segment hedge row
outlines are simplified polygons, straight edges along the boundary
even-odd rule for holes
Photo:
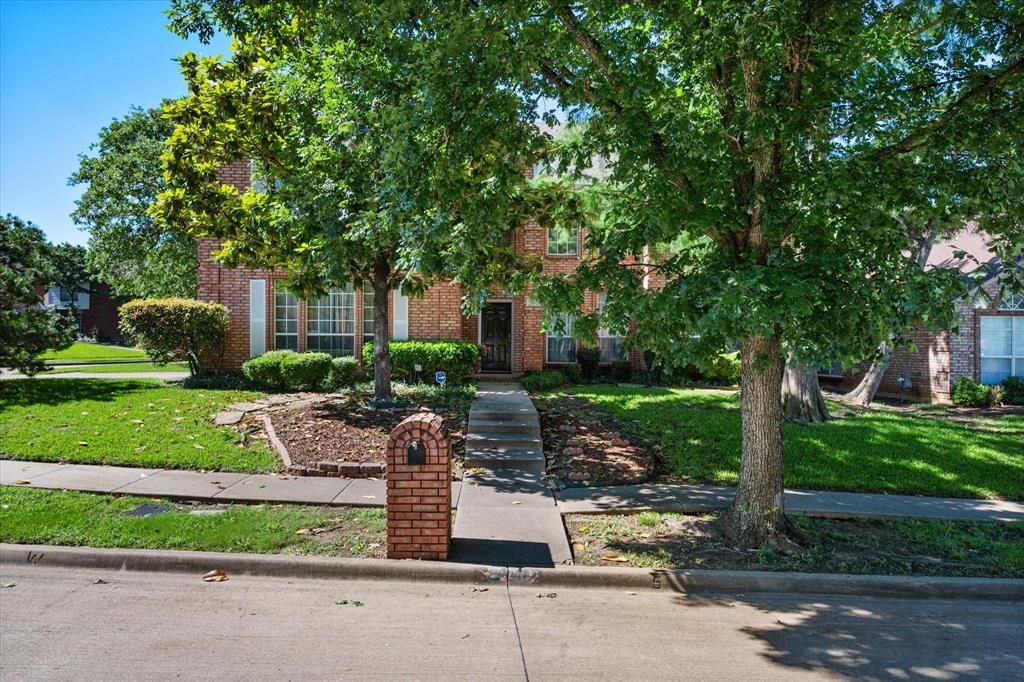
[[[953,385],[952,400],[956,405],[971,407],[998,406],[1003,404],[1016,405],[1024,405],[1024,377],[1011,376],[998,385],[992,386],[977,383],[972,378],[965,376],[960,376]]]
[[[333,358],[326,353],[316,352],[297,353],[290,350],[276,350],[246,361],[242,367],[243,374],[257,387],[269,390],[290,390],[313,391],[325,389],[338,389],[350,386],[355,382],[357,367],[356,358],[348,357]]]
[[[389,342],[389,349],[392,366],[392,375],[394,379],[409,381],[419,378],[431,382],[436,372],[441,371],[446,372],[447,383],[460,383],[475,373],[481,350],[475,343],[459,340],[400,340]],[[366,343],[363,348],[364,365],[368,368],[373,367],[373,343]],[[418,364],[420,369],[416,370]]]

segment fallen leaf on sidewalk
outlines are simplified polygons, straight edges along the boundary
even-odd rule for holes
[[[15,481],[16,486],[17,485],[30,485],[32,481],[24,479],[20,479]]]
[[[222,570],[218,569],[215,569],[202,576],[202,580],[206,582],[220,582],[228,580],[226,573]]]
[[[92,580],[92,584],[107,584],[107,581],[104,580],[100,578],[98,578],[93,581]]]
[[[474,586],[472,591],[475,592],[485,592],[489,591],[489,588],[485,587],[478,587]]]
[[[17,584],[15,583],[6,583],[1,585],[0,584],[0,589],[5,589],[12,588]]]
[[[288,480],[289,476],[285,474],[278,473],[277,475],[276,473],[276,477],[281,480]]]
[[[557,598],[557,593],[552,592],[550,593],[540,593],[536,596],[539,598]]]
[[[368,499],[376,499],[376,496],[374,495],[364,495],[363,498]]]
[[[602,561],[617,562],[621,563],[630,562],[628,558],[620,555],[614,554],[609,554],[602,557]]]

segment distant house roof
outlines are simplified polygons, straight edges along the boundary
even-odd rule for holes
[[[929,256],[926,268],[955,268],[965,274],[969,274],[975,270],[982,264],[990,263],[996,260],[996,256],[989,246],[990,236],[979,230],[977,222],[972,220],[966,223],[963,228],[946,239],[934,245]],[[957,251],[961,251],[971,257],[959,258],[955,255]]]

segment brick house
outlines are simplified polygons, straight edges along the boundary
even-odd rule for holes
[[[1010,293],[1000,295],[998,267],[992,267],[992,273],[973,286],[968,296],[957,301],[958,330],[933,333],[919,327],[912,330],[911,337],[917,347],[913,352],[903,347],[894,352],[877,394],[892,398],[899,395],[900,376],[910,380],[903,396],[914,400],[948,402],[951,398],[952,387],[958,377],[967,376],[986,384],[998,384],[1009,376],[1024,376],[1024,296]],[[969,223],[962,231],[934,246],[926,267],[958,268],[966,277],[975,271],[978,263],[999,264],[988,247],[985,235],[978,231],[976,224]],[[845,392],[855,387],[862,378],[865,364],[844,372],[840,366],[821,372],[819,378],[822,386]],[[967,252],[973,259],[955,257],[956,250]]]
[[[105,342],[123,340],[119,328],[118,306],[124,301],[110,294],[107,284],[92,281],[82,285],[82,291],[75,292],[75,304],[72,308],[71,292],[64,288],[37,286],[36,291],[43,306],[56,310],[65,315],[74,315],[79,335],[94,336],[100,341]]]
[[[199,240],[198,298],[224,304],[230,309],[231,321],[224,361],[226,369],[236,369],[247,359],[273,349],[318,350],[337,355],[352,355],[373,339],[373,289],[355,290],[352,285],[334,289],[321,298],[301,301],[281,287],[284,271],[226,267],[213,261],[210,254],[218,248],[217,239],[205,238]],[[462,290],[455,285],[440,283],[428,289],[422,298],[411,298],[392,290],[389,303],[389,336],[393,339],[460,339],[479,344],[486,349],[479,368],[481,376],[514,377],[526,371],[575,361],[576,341],[567,334],[549,334],[542,331],[543,309],[526,295],[512,295],[497,291],[478,314],[466,318],[461,311]],[[529,222],[511,233],[512,246],[520,253],[542,255],[545,273],[571,273],[580,262],[585,234],[562,234]],[[601,362],[628,359],[639,367],[643,357],[637,350],[628,355],[620,338],[610,334],[600,334]],[[239,161],[221,170],[222,181],[243,190],[250,185],[249,164]],[[587,294],[583,311],[596,311],[603,302],[603,296],[595,291]],[[655,285],[653,272],[646,281]],[[571,330],[571,315],[566,321]]]

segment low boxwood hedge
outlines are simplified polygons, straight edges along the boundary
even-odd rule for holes
[[[307,352],[305,353],[288,355],[280,362],[280,370],[286,387],[292,390],[313,391],[322,389],[328,381],[332,368],[332,359],[329,354],[321,352]]]
[[[475,344],[460,340],[399,340],[389,342],[389,350],[392,366],[392,377],[399,380],[411,381],[416,378],[416,365],[420,365],[419,378],[432,382],[436,372],[441,371],[445,372],[448,383],[460,383],[475,372],[481,349]],[[364,364],[369,370],[373,365],[373,343],[366,343],[363,349]]]

